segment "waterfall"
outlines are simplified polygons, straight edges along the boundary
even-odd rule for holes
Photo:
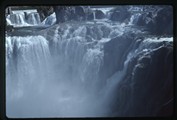
[[[132,25],[137,23],[139,18],[141,15],[142,14],[136,13],[132,15],[129,22],[129,25]]]
[[[168,63],[171,54],[170,52],[173,41],[173,37],[167,37],[159,38],[156,36],[145,36],[146,34],[139,29],[123,25],[120,23],[110,23],[106,21],[93,24],[86,22],[75,23],[71,22],[58,24],[54,25],[50,28],[38,32],[38,35],[20,36],[6,36],[6,108],[7,116],[11,118],[22,118],[67,117],[113,117],[136,116],[137,111],[141,113],[137,106],[138,102],[145,107],[143,115],[151,115],[156,113],[157,109],[152,106],[159,107],[162,103],[160,100],[166,97],[163,96],[156,100],[155,98],[152,92],[152,97],[146,97],[149,89],[152,90],[151,86],[146,89],[147,81],[159,79],[161,80],[153,83],[158,87],[158,82],[163,81],[163,78],[158,78],[159,74],[155,75],[153,70],[152,74],[149,66],[156,68],[161,67],[164,61]],[[27,24],[36,25],[40,24],[39,16],[38,13],[30,13],[27,20],[23,14],[13,14],[7,17],[8,22],[15,25],[22,25]],[[168,67],[163,67],[158,69],[162,70],[170,82],[172,77],[164,70],[172,70]],[[165,84],[161,83],[156,91],[164,93],[163,92],[167,89]],[[131,15],[130,26],[138,19],[139,14]],[[141,96],[144,100],[140,99],[137,93],[141,93],[141,91],[145,92]],[[149,104],[154,100],[155,100],[155,104]],[[146,107],[146,100],[149,101]],[[94,13],[94,21],[95,19],[95,11]],[[152,110],[154,113],[150,114]],[[42,23],[46,23],[47,20]],[[155,66],[157,64],[160,66]]]
[[[56,17],[55,13],[53,13],[45,19],[42,23],[42,24],[47,25],[54,25],[56,22]]]
[[[28,14],[27,18],[28,16],[27,21],[28,23],[33,25],[37,25],[41,23],[40,21],[40,17],[38,13],[32,13]]]
[[[88,39],[88,30],[93,34],[94,29],[84,25],[80,26],[75,26],[75,30],[73,31],[71,26],[67,25],[65,29],[63,29],[59,26],[55,28],[53,35],[50,39],[48,37],[47,39],[41,36],[11,37],[6,37],[6,61],[7,71],[12,71],[7,73],[7,113],[11,116],[18,116],[22,112],[24,117],[29,115],[38,116],[36,110],[29,114],[29,111],[21,111],[20,109],[34,109],[39,110],[44,109],[51,103],[55,103],[56,108],[45,111],[43,115],[66,116],[97,116],[95,115],[104,116],[104,112],[96,112],[96,110],[102,109],[101,105],[97,106],[98,102],[97,95],[102,87],[100,83],[99,76],[100,67],[102,66],[104,53],[103,50],[103,45],[111,39],[109,38],[101,38],[101,40],[97,41],[98,36],[89,36],[92,37]],[[25,105],[25,100],[29,97],[25,96],[27,95],[31,96],[30,101],[38,104],[41,98],[45,99],[42,108],[37,108],[40,106],[31,106]],[[19,102],[15,102],[12,109],[10,109],[13,100],[20,100]],[[74,109],[75,105],[78,105],[78,110],[74,112],[70,110]],[[14,109],[18,109],[17,112],[12,113],[13,108]],[[47,92],[50,96],[44,96]],[[96,105],[91,105],[94,101]],[[56,112],[57,110],[62,111],[57,113]],[[13,83],[9,82],[14,79]],[[101,30],[101,26],[97,28]],[[35,102],[33,99],[35,95]],[[15,90],[12,94],[12,90]],[[70,104],[74,102],[74,105]],[[65,108],[66,105],[69,108]],[[53,98],[52,100],[49,98]]]
[[[96,15],[94,14],[96,14],[94,10],[93,13],[93,20],[96,20]]]
[[[28,24],[25,22],[25,18],[24,14],[18,13],[19,14],[14,14],[8,15],[6,19],[8,19],[6,20],[10,22],[7,22],[11,25],[24,25]]]
[[[26,14],[23,12],[17,12],[19,13],[9,14],[6,18],[7,24],[15,26],[32,26],[41,24],[41,22],[40,18],[39,13],[35,12],[27,13]]]
[[[49,74],[50,68],[50,55],[48,45],[48,41],[44,38],[41,36],[31,36],[27,37],[7,37],[7,41],[6,44],[7,48],[6,53],[7,54],[6,58],[7,62],[6,61],[7,66],[7,70],[10,71],[7,76],[7,82],[11,85],[9,80],[13,79],[14,83],[12,84],[17,84],[16,88],[11,88],[11,86],[7,86],[7,95],[11,97],[19,97],[24,95],[26,91],[27,90],[32,88],[37,89],[33,87],[42,87],[42,84],[47,76]],[[14,89],[18,90],[13,92],[16,94],[12,94],[11,90],[12,90]],[[40,86],[35,85],[37,81],[38,81]],[[42,71],[39,74],[38,71]]]

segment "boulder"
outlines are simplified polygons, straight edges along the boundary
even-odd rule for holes
[[[54,12],[54,10],[52,6],[38,6],[36,7],[40,17],[41,22],[42,21]]]
[[[75,12],[76,20],[81,21],[82,20],[86,20],[86,14],[83,6],[76,6],[75,8]]]
[[[110,16],[110,20],[115,21],[121,22],[121,23],[125,21],[130,19],[131,15],[129,11],[128,10],[129,7],[127,6],[120,6],[118,7],[113,10],[112,11]]]
[[[88,13],[87,14],[87,20],[93,20],[94,19],[94,15],[93,11]]]
[[[95,10],[95,18],[97,19],[101,19],[105,18],[105,14],[100,10]]]
[[[151,7],[145,9],[145,13],[142,14],[139,18],[136,24],[136,25],[146,27],[151,34],[160,35],[172,35],[173,33],[173,10],[171,6],[167,6],[155,7],[155,9],[153,6]],[[153,11],[151,10],[152,8],[153,7]]]
[[[66,14],[66,6],[55,6],[54,9],[54,11],[56,15],[56,23],[61,23],[66,21],[66,16],[65,18]]]
[[[57,23],[61,23],[63,22],[75,20],[76,21],[82,21],[86,20],[86,15],[85,8],[82,6],[76,6],[72,7],[66,6],[55,6],[54,9],[56,15]]]

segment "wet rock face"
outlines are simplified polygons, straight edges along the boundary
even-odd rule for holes
[[[170,7],[166,7],[162,9],[157,13],[157,17],[155,18],[156,24],[156,31],[158,35],[158,33],[161,34],[168,34],[173,35],[173,12],[172,12],[173,10],[171,6]]]
[[[101,19],[105,18],[105,14],[100,10],[96,10],[95,13],[96,20],[97,19]]]
[[[115,21],[121,22],[125,22],[127,20],[128,21],[129,20],[131,16],[130,12],[128,12],[128,8],[130,7],[126,6],[128,7],[122,6],[120,6],[118,7],[112,11],[111,15],[110,16],[110,20]]]
[[[56,15],[56,21],[57,19],[56,23],[65,22],[65,18],[66,14],[65,16],[66,12],[66,7],[64,6],[54,6],[54,11]]]
[[[106,17],[104,13],[100,10],[96,10],[94,11],[87,7],[81,6],[74,6],[70,7],[66,6],[55,6],[54,8],[55,14],[56,12],[57,23],[69,21],[75,20],[73,21],[83,21],[87,20],[102,19]]]
[[[77,6],[73,8],[75,9],[75,14],[74,14],[76,17],[75,21],[76,20],[80,20],[78,21],[85,20],[86,20],[86,14],[84,9],[85,8],[81,6]]]
[[[148,28],[149,32],[153,34],[160,35],[172,35],[173,33],[173,12],[172,12],[173,10],[171,6],[160,6],[162,7],[154,8],[154,10],[155,11],[146,12],[140,16],[137,22],[137,25],[140,26],[144,26],[144,27]],[[151,9],[149,8],[147,8],[147,10],[148,11],[148,9]]]
[[[56,15],[57,23],[60,23],[72,20],[78,21],[82,21],[86,20],[86,15],[85,8],[81,6],[70,6],[72,7],[64,6],[55,6],[54,9],[54,11]]]
[[[122,116],[168,116],[172,115],[173,111],[173,101],[174,103],[173,96],[173,62],[173,48],[170,46],[163,46],[149,53],[149,54],[145,53],[136,57],[130,61],[129,66],[128,64],[128,69],[123,81],[121,81],[117,88],[117,101],[115,105],[114,105],[116,110],[119,111],[121,110],[121,113],[118,113]],[[123,102],[120,106],[119,101]],[[124,109],[123,111],[123,108],[127,108],[126,110]],[[125,99],[126,100],[121,100],[121,99]]]
[[[116,37],[111,40],[104,45],[104,60],[103,64],[104,63],[101,69],[100,74],[101,75],[100,78],[104,80],[105,79],[107,79],[115,73],[116,71],[121,70],[122,70],[124,62],[126,59],[126,57],[128,53],[131,48],[132,42],[133,44],[134,36],[130,33],[126,33],[128,34],[125,34],[121,36]],[[110,59],[110,58],[114,58],[115,59]]]
[[[90,11],[87,15],[87,20],[93,20],[94,19],[94,15],[93,11]]]
[[[37,10],[40,16],[41,21],[43,21],[43,20],[54,12],[54,10],[52,6],[43,6],[39,7],[38,5]]]
[[[173,51],[172,42],[162,42],[164,43],[158,42],[160,43],[153,43],[157,46],[151,51],[145,52],[141,52],[136,55],[130,60],[126,74],[121,82],[117,85],[116,89],[117,93],[114,97],[114,101],[110,104],[115,111],[119,111],[116,115],[125,117],[126,116],[170,116],[173,112],[174,98],[173,93]],[[127,54],[135,48],[133,47],[138,48],[145,38],[136,38],[130,34],[125,34],[121,36],[114,38],[104,45],[104,60],[103,65],[100,70],[100,77],[104,85],[104,80],[109,78],[118,71],[121,71],[124,66],[123,63],[125,62]]]
[[[133,115],[157,115],[159,111],[161,111],[162,106],[166,103],[171,99],[173,98],[173,87],[171,83],[173,82],[171,77],[173,76],[173,66],[172,68],[173,61],[172,57],[170,54],[173,52],[171,48],[163,47],[162,47],[152,52],[154,53],[152,53],[149,57],[147,56],[142,56],[144,57],[138,59],[138,63],[134,70],[134,74],[132,77],[132,81],[134,81],[133,90],[132,88],[133,93],[133,97],[132,102],[133,100],[134,105],[132,105],[132,111],[134,111]],[[169,111],[166,115],[173,112]]]

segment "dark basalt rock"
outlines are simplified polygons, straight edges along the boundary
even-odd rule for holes
[[[92,26],[94,27],[86,27],[87,31],[86,34],[90,36],[93,36],[91,37],[97,40],[99,40],[103,37],[103,33],[101,29],[99,28],[101,27]]]
[[[85,13],[85,8],[82,6],[76,6],[72,7],[64,6],[55,6],[54,9],[56,15],[57,23],[60,23],[73,20],[78,21],[82,21],[86,20],[87,16],[86,11]]]
[[[110,105],[113,111],[118,111],[117,113],[113,113],[117,116],[127,117],[128,116],[132,117],[133,116],[168,116],[172,115],[173,111],[173,98],[174,100],[173,91],[173,49],[172,42],[162,42],[157,43],[153,43],[155,49],[151,51],[141,52],[136,56],[131,59],[128,65],[128,68],[124,77],[116,87],[115,90],[117,93],[112,99]],[[104,79],[108,79],[110,77],[115,73],[123,68],[123,62],[125,61],[127,54],[133,49],[137,48],[143,40],[143,37],[139,37],[135,38],[132,34],[126,34],[119,37],[114,38],[104,45],[104,58],[103,65],[100,72],[100,79],[104,81]]]
[[[87,42],[92,42],[93,40],[91,36],[89,35],[87,35],[86,38]]]
[[[100,27],[93,27],[92,30],[95,37],[96,35],[96,40],[100,40],[103,36],[103,32],[101,31]]]
[[[11,25],[7,25],[6,27],[6,31],[9,32],[13,32],[14,31],[14,27]]]
[[[85,7],[80,6],[76,6],[75,8],[74,6],[75,12],[75,14],[74,14],[76,17],[75,21],[76,20],[81,21],[82,20],[86,20],[86,14],[84,8]]]
[[[121,22],[121,23],[125,21],[128,21],[130,19],[131,15],[129,11],[128,10],[129,7],[127,6],[120,6],[118,7],[112,11],[111,15],[110,16],[110,20],[115,21]]]
[[[66,14],[66,7],[64,6],[55,6],[54,9],[54,11],[56,15],[56,23],[61,23],[66,21],[66,16],[65,18]]]
[[[36,7],[38,12],[40,16],[41,21],[42,21],[54,12],[54,10],[52,6],[38,6]]]
[[[94,19],[94,15],[93,10],[91,13],[90,11],[87,15],[87,20],[91,20],[90,21]]]
[[[105,18],[105,14],[100,10],[95,10],[95,15],[96,19],[101,19]]]
[[[159,10],[158,14],[157,12],[157,17],[155,18],[156,28],[154,31],[155,33],[160,34],[168,34],[173,35],[173,10],[171,6],[167,6],[169,7],[164,7],[163,9]]]
[[[111,30],[112,29],[107,26],[103,25],[102,27],[101,25],[101,29],[103,33],[103,37],[108,38],[109,35],[111,31]]]
[[[87,25],[86,29],[87,29],[86,35],[87,35],[95,39],[97,38],[97,36],[93,31],[92,27],[88,27]]]
[[[131,106],[130,111],[132,116],[147,116],[149,115],[154,116],[158,115],[162,116],[162,114],[160,114],[160,113],[164,107],[163,108],[163,104],[164,104],[173,98],[173,77],[173,61],[172,56],[173,52],[171,48],[166,47],[162,47],[158,49],[147,55],[141,56],[143,57],[138,58],[137,65],[134,67],[133,74],[131,81],[133,81],[133,88],[132,90],[133,94]],[[167,111],[163,116],[167,116],[173,113],[171,112],[173,111]],[[168,103],[171,104],[173,103]]]
[[[150,11],[149,9],[153,7],[151,7],[146,9],[146,12],[141,15],[138,20],[136,24],[136,25],[140,26],[144,26],[144,27],[148,28],[148,30],[151,34],[160,35],[172,35],[173,33],[173,10],[171,6],[163,6],[155,8],[154,7],[154,11]]]
[[[134,38],[134,35],[130,33],[127,33],[121,36],[117,36],[119,37],[114,38],[108,42],[104,45],[104,56],[103,61],[104,59],[103,63],[104,63],[102,67],[99,69],[101,70],[100,73],[100,77],[103,81],[113,75],[116,71],[121,70],[122,70],[122,69],[124,65],[123,65],[127,55],[132,46]],[[114,58],[115,59],[110,59],[110,58]]]

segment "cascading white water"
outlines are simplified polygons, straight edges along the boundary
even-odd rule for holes
[[[45,19],[42,23],[44,25],[54,25],[56,22],[56,15],[57,14],[53,13]]]
[[[137,14],[133,14],[130,19],[129,24],[130,25],[136,24],[138,21],[138,20],[141,15],[140,13],[135,13]]]
[[[6,19],[7,19],[7,23],[10,25],[27,25],[26,21],[25,23],[25,18],[24,14],[20,13],[16,14],[8,15]]]
[[[32,26],[41,24],[41,22],[40,18],[39,13],[36,12],[26,13],[26,16],[24,12],[18,12],[20,13],[9,14],[6,18],[7,23],[8,25],[19,26]]]
[[[130,61],[141,53],[148,53],[159,47],[159,42],[172,41],[172,38],[156,39],[158,38],[148,38],[141,42],[139,46],[131,49],[127,54],[125,53],[121,56],[125,56],[123,63],[123,68],[118,70],[108,78],[106,78],[106,83],[103,83],[102,79],[100,79],[100,70],[104,63],[104,58],[105,54],[111,54],[115,52],[110,50],[110,53],[105,53],[104,48],[105,44],[109,43],[113,39],[120,36],[127,32],[127,30],[124,25],[118,23],[116,24],[110,24],[105,22],[96,24],[91,24],[87,22],[85,23],[81,23],[74,25],[69,23],[54,26],[50,34],[34,36],[27,36],[23,37],[15,36],[7,36],[6,39],[6,104],[7,108],[6,111],[8,117],[17,118],[50,117],[99,117],[119,115],[120,111],[113,111],[112,108],[116,95],[120,91],[116,91],[118,86],[123,80],[126,75],[129,65],[128,67]],[[33,21],[40,16],[37,14],[31,14],[28,22],[32,24],[39,24],[39,21]],[[9,21],[14,24],[23,24],[24,17],[20,23],[13,22],[8,18]],[[119,54],[119,50],[115,55],[108,59],[114,59]],[[121,99],[120,104],[124,103],[124,98],[118,98]],[[132,23],[137,16],[132,17]],[[131,46],[136,45],[134,41]],[[21,20],[21,17],[17,18]],[[110,29],[110,32],[106,31]]]
[[[16,84],[16,91],[13,92],[16,94],[11,94],[14,89],[13,87],[7,87],[7,92],[10,97],[8,98],[12,99],[16,97],[18,97],[17,98],[27,93],[24,92],[30,92],[27,90],[32,90],[37,89],[43,85],[40,83],[46,82],[43,80],[48,77],[50,70],[50,55],[47,40],[41,36],[30,36],[28,37],[7,37],[6,40],[6,44],[7,48],[6,50],[7,70],[9,71],[7,77],[7,83],[11,85],[11,81],[8,81],[13,79],[13,84]],[[36,85],[39,81],[39,86],[34,85]],[[40,73],[37,71],[41,71]],[[45,72],[42,71],[46,70],[45,71]]]
[[[93,20],[97,19],[96,18],[96,15],[94,14],[96,14],[94,10],[93,15]]]
[[[28,15],[27,21],[29,24],[36,25],[37,25],[41,23],[39,14],[37,13],[31,13],[29,14]]]
[[[105,116],[106,111],[100,111],[105,108],[99,104],[101,101],[101,97],[96,95],[100,94],[97,91],[101,88],[99,84],[99,71],[100,67],[103,63],[103,58],[104,54],[102,49],[104,44],[110,40],[110,38],[103,38],[99,41],[95,40],[88,42],[86,38],[87,32],[86,26],[78,26],[75,31],[71,32],[71,27],[67,25],[67,29],[65,29],[61,35],[61,27],[57,27],[55,31],[54,36],[51,41],[48,42],[44,37],[40,36],[14,37],[6,37],[6,49],[7,71],[12,71],[7,73],[7,112],[9,116],[14,117],[26,117],[26,116],[30,117],[35,116],[39,117],[37,110],[45,110],[41,116],[58,116],[60,117],[65,116],[69,117],[86,116]],[[28,103],[25,103],[26,99],[30,99]],[[30,104],[35,103],[35,106],[31,106]],[[72,110],[77,107],[76,111]],[[41,103],[41,99],[45,100]],[[43,107],[38,108],[42,104]],[[49,105],[51,109],[47,108]],[[12,79],[15,82],[11,82]],[[40,102],[40,105],[36,105]],[[13,93],[10,91],[14,91]],[[46,94],[50,96],[46,96]],[[55,106],[54,108],[51,106]],[[46,108],[49,110],[44,109]],[[15,110],[16,112],[12,111]]]

